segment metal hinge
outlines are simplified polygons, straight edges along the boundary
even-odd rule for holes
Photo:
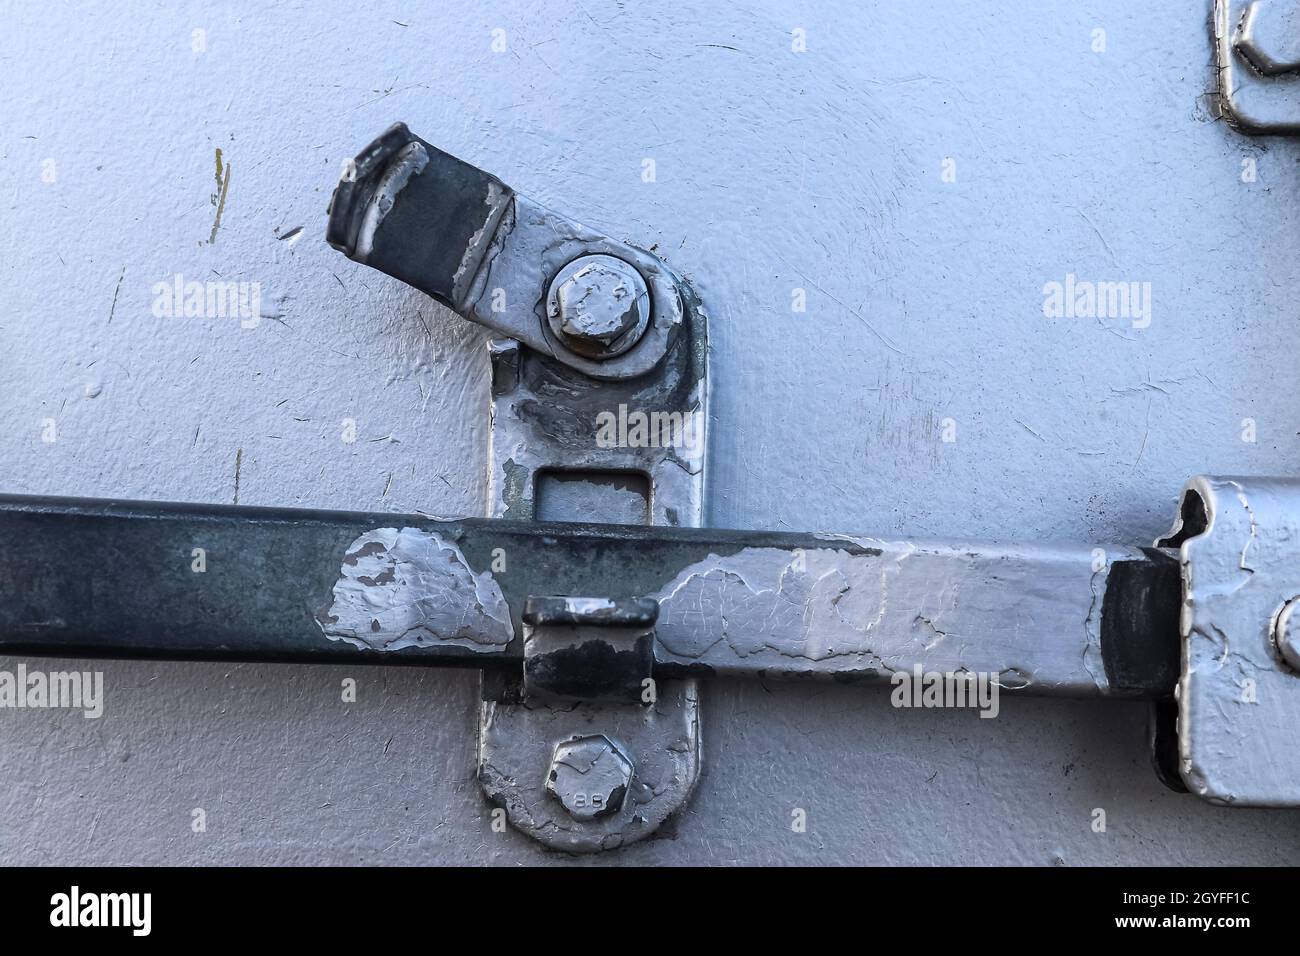
[[[1187,485],[1174,531],[1152,547],[925,542],[846,535],[725,531],[703,528],[708,414],[706,315],[687,284],[658,259],[529,202],[500,181],[439,151],[398,125],[362,152],[332,200],[328,239],[346,254],[422,289],[466,318],[493,329],[488,517],[446,522],[418,516],[14,497],[0,498],[0,652],[18,654],[470,666],[482,672],[477,776],[514,826],[553,847],[574,851],[606,850],[647,836],[688,800],[702,768],[700,682],[711,677],[809,678],[915,687],[940,676],[949,690],[1149,700],[1152,753],[1162,779],[1217,803],[1259,806],[1300,806],[1300,760],[1290,742],[1300,717],[1300,527],[1300,481],[1198,477]],[[187,555],[204,547],[208,572],[192,574]]]

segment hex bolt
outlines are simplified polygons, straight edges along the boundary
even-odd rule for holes
[[[574,737],[555,746],[545,789],[560,802],[573,819],[586,822],[610,815],[621,809],[634,773],[634,763],[619,746],[603,734]]]
[[[1246,9],[1233,42],[1235,51],[1258,71],[1268,76],[1275,76],[1300,69],[1300,7],[1294,2],[1255,0]]]
[[[611,358],[629,350],[641,337],[649,323],[651,310],[650,295],[644,279],[632,265],[613,256],[602,254],[580,256],[562,268],[553,279],[548,292],[547,315],[550,329],[562,343],[581,355],[598,359]]]
[[[1300,596],[1288,601],[1279,613],[1273,626],[1273,638],[1281,656],[1295,671],[1300,671]]]

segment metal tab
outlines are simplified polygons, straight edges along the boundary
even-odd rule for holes
[[[1184,583],[1181,629],[1184,657],[1177,691],[1179,773],[1190,791],[1213,803],[1238,806],[1300,806],[1300,752],[1295,745],[1296,728],[1300,725],[1300,675],[1289,666],[1275,641],[1276,621],[1300,591],[1300,479],[1201,477],[1190,480],[1183,491],[1179,515],[1168,537],[1157,546],[1179,547]]]
[[[618,380],[647,375],[673,349],[687,316],[679,279],[653,254],[612,239],[523,197],[495,177],[438,149],[398,122],[364,149],[351,164],[331,199],[327,241],[345,255],[414,286],[469,320],[507,336],[593,379]],[[617,289],[624,293],[617,308],[602,316],[581,309],[580,303]],[[560,315],[566,296],[578,318],[566,325]]]
[[[523,613],[524,635],[524,693],[528,699],[564,703],[569,702],[649,703],[643,696],[652,685],[654,664],[654,627],[659,605],[651,599],[614,600],[585,598],[529,597]]]

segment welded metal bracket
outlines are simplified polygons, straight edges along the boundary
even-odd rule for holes
[[[525,618],[523,685],[508,686],[486,673],[478,741],[478,778],[489,800],[505,808],[511,825],[550,846],[576,853],[610,849],[648,836],[690,797],[702,765],[698,685],[693,678],[655,681],[648,670],[621,700],[610,700],[604,684],[626,675],[625,658],[642,659],[628,643],[630,604],[635,594],[540,597]],[[524,520],[608,521],[613,523],[697,527],[703,523],[707,409],[706,316],[686,285],[677,281],[673,307],[683,304],[683,320],[667,355],[651,372],[634,379],[596,380],[558,359],[511,340],[491,341],[492,395],[489,467],[489,517]],[[551,677],[545,688],[587,680],[584,691],[558,695],[542,691],[534,676],[545,665]],[[651,663],[657,602],[641,625]],[[539,286],[527,300],[536,302],[545,289]]]
[[[1300,4],[1293,0],[1214,0],[1211,28],[1215,51],[1218,103],[1221,114],[1244,132],[1255,134],[1292,134],[1300,132]]]
[[[698,527],[703,520],[707,409],[707,342],[705,314],[688,286],[652,254],[609,238],[521,197],[500,180],[442,152],[397,123],[363,151],[333,197],[328,239],[349,256],[413,284],[468,319],[509,336],[492,342],[488,518],[517,520],[559,520]],[[652,675],[653,613],[634,647],[623,647],[638,594],[532,595],[525,623],[523,681],[484,674],[477,775],[489,799],[506,809],[511,824],[549,845],[572,851],[599,851],[649,834],[688,798],[700,770],[698,688],[692,678],[656,682]],[[628,680],[628,662],[644,669],[644,683],[616,700],[604,691]],[[552,693],[584,686],[590,693]],[[508,575],[510,554],[499,559]]]
[[[1300,806],[1300,751],[1295,742],[1300,720],[1300,622],[1290,623],[1291,610],[1300,602],[1300,480],[1198,476],[1184,487],[1179,516],[1159,547],[1178,547],[1183,577],[1183,600],[1181,616],[1182,666],[1177,688],[1177,753],[1181,778],[1190,791],[1214,803],[1242,806]]]
[[[743,672],[768,663],[773,673],[895,675],[906,661],[937,663],[954,648],[953,672],[988,672],[1003,690],[1052,686],[1064,692],[1152,695],[1152,756],[1163,781],[1221,803],[1300,803],[1300,763],[1271,757],[1300,713],[1295,677],[1272,633],[1287,633],[1293,598],[1300,634],[1300,580],[1287,585],[1292,554],[1275,554],[1263,575],[1245,562],[1261,531],[1241,483],[1231,482],[1251,519],[1223,520],[1222,482],[1198,478],[1184,497],[1212,517],[1207,527],[1176,532],[1164,544],[1182,546],[1183,652],[1177,713],[1159,689],[1173,683],[1171,603],[1178,581],[1167,553],[1110,550],[1098,568],[1094,549],[1015,549],[998,556],[979,549],[847,537],[862,558],[836,550],[747,549],[683,569],[657,596],[625,594],[531,595],[523,619],[523,672],[509,679],[484,671],[478,779],[515,826],[554,847],[600,850],[645,836],[686,800],[700,770],[698,688],[688,679],[655,683],[654,670],[676,665],[686,674]],[[532,204],[496,179],[442,153],[398,124],[357,157],[358,180],[340,185],[331,213],[331,242],[350,255],[420,287],[465,316],[511,337],[493,342],[489,518],[699,526],[703,518],[707,352],[704,314],[687,286],[655,259]],[[1237,124],[1258,131],[1300,130],[1300,16],[1291,0],[1218,0],[1213,17],[1222,103]],[[1080,619],[1079,644],[1037,645],[1029,658],[1001,638],[1019,632],[1016,602],[981,603],[1022,568],[1023,590],[1051,591],[1060,620]],[[1289,514],[1300,514],[1286,483],[1258,482],[1276,541],[1290,544]],[[958,614],[957,630],[983,630],[978,644],[957,640],[941,613]],[[1270,703],[1234,699],[1241,681],[1249,681]],[[1040,605],[1030,602],[1026,631],[1043,627]],[[677,428],[678,441],[659,441],[663,425]]]

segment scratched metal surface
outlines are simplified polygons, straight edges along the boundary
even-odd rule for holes
[[[348,262],[321,242],[325,204],[342,161],[394,120],[572,217],[657,250],[696,283],[713,318],[712,525],[952,537],[1146,543],[1168,526],[1179,487],[1190,473],[1295,473],[1300,466],[1293,356],[1298,147],[1243,138],[1211,118],[1208,10],[1186,0],[1018,2],[1000,7],[936,0],[922,14],[904,4],[744,2],[688,11],[586,0],[565,17],[526,3],[371,4],[287,3],[239,15],[199,2],[144,8],[6,5],[0,37],[0,206],[0,486],[4,491],[466,514],[482,511],[487,370],[482,336],[398,283]],[[514,833],[495,834],[472,777],[475,679],[463,673],[109,662],[103,719],[62,711],[0,711],[0,862],[564,862]],[[872,689],[718,683],[705,688],[706,775],[687,813],[664,837],[591,862],[1278,863],[1296,860],[1300,833],[1295,813],[1216,809],[1164,791],[1147,767],[1140,705],[1007,699],[996,721],[966,713],[896,711]],[[1045,318],[1042,287],[1067,278],[1152,283],[1151,321]],[[155,317],[153,285],[175,277],[261,282],[263,319]],[[340,703],[342,678],[359,679],[359,701]],[[207,832],[191,833],[191,811],[207,810]],[[791,312],[793,288],[807,290],[807,312]],[[806,29],[808,52],[791,51],[793,28]],[[807,811],[807,833],[791,832],[793,809]],[[1242,418],[1256,420],[1257,442],[1242,442]],[[1107,810],[1107,833],[1089,827],[1096,807]],[[1258,180],[1241,182],[1244,158],[1256,160]]]

